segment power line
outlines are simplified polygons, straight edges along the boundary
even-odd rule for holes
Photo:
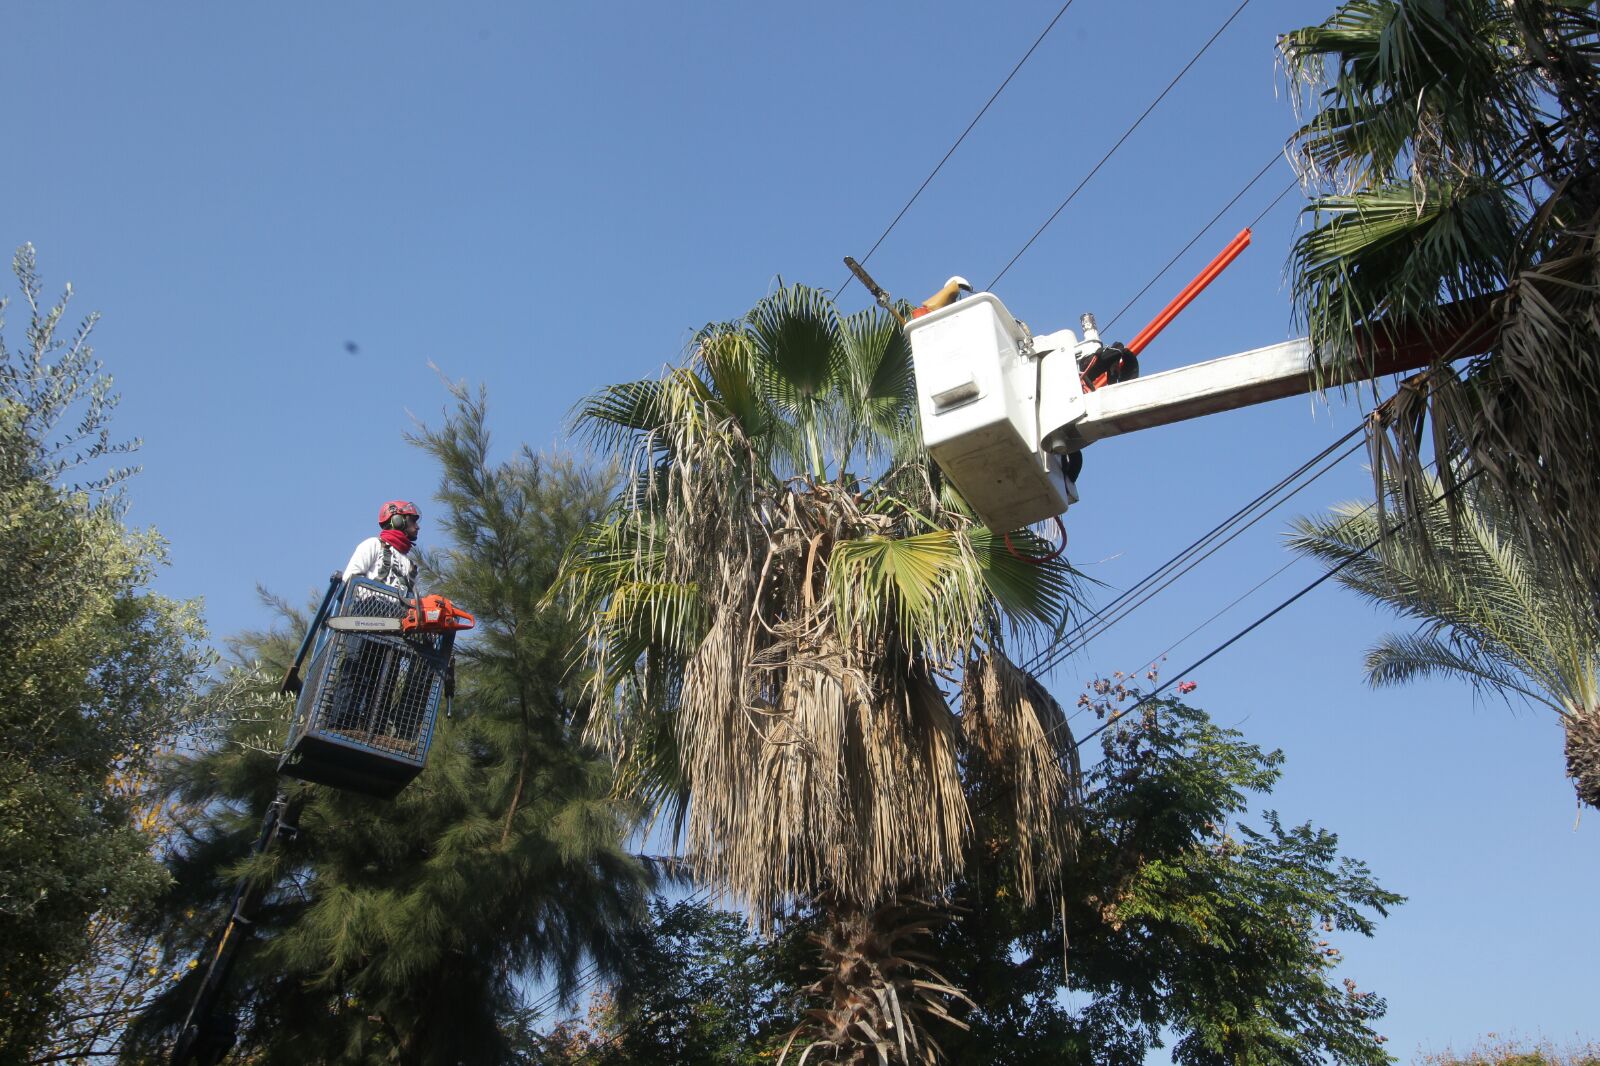
[[[1121,136],[1081,181],[985,288],[991,290],[1072,201],[1077,195],[1205,53],[1251,1],[1243,0],[1228,18],[1168,84],[1156,98]]]
[[[1032,674],[1051,671],[1065,659],[1141,607],[1181,578],[1311,485],[1361,447],[1363,442],[1356,442],[1269,506],[1264,506],[1282,485],[1293,480],[1363,429],[1359,425],[1275,487],[1252,501],[1216,530],[1174,557],[1115,602],[1079,624],[1070,635],[1039,655],[1026,669]],[[1259,511],[1247,520],[1239,520],[1251,511]]]
[[[1184,676],[1190,674],[1355,562],[1363,558],[1382,541],[1419,517],[1420,511],[1400,520],[1382,531],[1354,554],[1316,578],[1187,667],[1177,672],[1125,710],[1119,710],[1108,714],[1107,720],[1080,740],[1073,742],[1074,749],[1078,749],[1118,720],[1152,700]],[[1483,472],[1480,467],[1429,502],[1429,509],[1443,502]],[[1059,723],[1039,738],[1042,742],[1065,723]]]
[[[1349,454],[1342,455],[1235,530],[1240,523],[1362,431],[1364,424],[1358,424],[1205,533],[1108,604],[1101,608],[1033,658],[1024,668],[1031,673],[1052,670],[1066,654],[1077,650],[1194,567],[1198,563],[1319,478]],[[1208,546],[1225,534],[1225,539],[1206,550]],[[1158,589],[1151,587],[1169,577]],[[1142,595],[1137,604],[1125,606]]]
[[[863,265],[867,263],[878,248],[894,229],[992,105],[1071,6],[1074,0],[1067,0],[1053,18],[951,146],[867,252],[859,261]],[[853,274],[846,277],[845,282],[836,290],[835,299],[843,293],[853,278]]]
[[[1275,153],[1273,157],[1170,259],[1101,329],[1106,332],[1175,265],[1282,157],[1280,153]],[[1265,215],[1264,211],[1250,225],[1251,229]],[[1266,210],[1270,210],[1279,200],[1274,200]],[[1280,192],[1279,201],[1285,195]]]

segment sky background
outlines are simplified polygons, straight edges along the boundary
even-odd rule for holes
[[[0,15],[7,157],[0,175],[0,242],[36,244],[48,294],[73,283],[72,317],[102,312],[93,340],[124,397],[115,425],[144,440],[129,516],[169,538],[172,561],[155,586],[173,597],[202,597],[214,636],[270,623],[254,588],[307,599],[370,531],[383,499],[411,497],[428,513],[438,471],[402,438],[414,418],[437,425],[449,398],[440,376],[486,386],[499,451],[577,449],[565,426],[572,404],[601,384],[656,374],[704,323],[741,315],[780,278],[836,290],[866,251],[1054,15],[1058,3],[925,4],[159,4],[11,0]],[[1192,702],[1288,758],[1282,785],[1261,805],[1327,827],[1391,889],[1409,897],[1369,941],[1344,941],[1348,975],[1390,1001],[1381,1029],[1402,1061],[1492,1032],[1593,1039],[1600,828],[1577,814],[1551,715],[1475,701],[1463,686],[1441,683],[1372,693],[1360,681],[1362,650],[1393,622],[1330,583],[1197,672]],[[892,293],[918,301],[958,272],[983,289],[1235,8],[1234,0],[1077,0],[867,265]],[[1322,0],[1254,0],[994,289],[1037,333],[1063,328],[1093,310],[1104,324],[1278,152],[1296,123],[1274,38],[1331,13]],[[1354,397],[1294,400],[1104,442],[1089,450],[1068,556],[1113,596],[1354,424],[1362,412]],[[1358,455],[1056,671],[1052,687],[1068,705],[1093,675],[1134,670],[1282,564],[1287,515],[1370,493]],[[1251,249],[1145,353],[1146,373],[1296,336],[1284,268],[1304,197],[1297,188],[1264,216]],[[1126,339],[1292,180],[1281,160],[1106,336]],[[1168,671],[1180,670],[1316,575],[1303,562],[1171,652]],[[26,316],[13,298],[5,336],[18,345]],[[868,301],[854,284],[841,294],[847,311]]]

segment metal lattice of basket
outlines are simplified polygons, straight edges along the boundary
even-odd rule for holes
[[[296,778],[392,798],[423,769],[441,699],[454,641],[454,633],[412,635],[342,632],[324,628],[317,634],[279,771]],[[400,618],[407,604],[399,589],[358,577],[345,583],[333,615]]]

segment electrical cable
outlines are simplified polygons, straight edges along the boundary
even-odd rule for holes
[[[1071,6],[1074,0],[1066,0],[1055,16],[1040,34],[937,164],[864,256],[858,260],[864,266],[883,242],[890,234],[1000,95]],[[842,294],[853,279],[852,273],[835,292],[835,300]]]
[[[1260,171],[1253,177],[1142,287],[1102,328],[1102,332],[1109,331],[1122,316],[1140,299],[1247,193],[1283,156],[1277,152]],[[1248,228],[1252,228],[1266,214],[1264,210]],[[1268,209],[1277,204],[1275,199]]]
[[[1111,725],[1151,701],[1181,678],[1199,668],[1331,578],[1365,556],[1377,545],[1415,519],[1416,513],[1402,519],[1382,531],[1354,554],[1316,578],[1184,669],[1173,674],[1169,680],[1160,684],[1126,709],[1112,712],[1102,724],[1079,740],[1073,742],[1074,750],[1078,749]],[[1480,467],[1429,502],[1429,509],[1443,502],[1483,472]],[[1042,742],[1065,723],[1058,723],[1038,739]]]
[[[1064,200],[1027,241],[986,287],[990,291],[1075,198],[1078,194],[1187,73],[1244,9],[1251,0],[1242,0],[1239,5],[1137,119],[1129,127]]]
[[[1058,641],[1053,650],[1042,656],[1038,665],[1028,667],[1029,673],[1047,673],[1058,665],[1070,654],[1079,650],[1160,593],[1337,466],[1363,446],[1363,441],[1356,441],[1341,453],[1287,492],[1282,497],[1233,529],[1224,537],[1208,545],[1204,551],[1188,560],[1182,567],[1139,594],[1139,598],[1125,603],[1113,612],[1102,612],[1079,627],[1080,631],[1088,628],[1102,615],[1112,613],[1091,630],[1072,641]],[[1341,440],[1346,440],[1364,427],[1359,425]]]
[[[1255,510],[1265,504],[1362,431],[1362,425],[1357,425],[1214,526],[1121,594],[1053,642],[1052,646],[1035,655],[1024,668],[1031,672],[1036,671],[1041,663],[1052,654],[1053,648],[1064,643],[1073,643],[1077,646],[1087,642],[1078,640],[1087,630],[1187,562]],[[1284,501],[1267,508],[1269,512]],[[1301,490],[1296,488],[1289,496]]]

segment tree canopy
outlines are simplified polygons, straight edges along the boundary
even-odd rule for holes
[[[1600,448],[1592,417],[1600,395],[1600,279],[1600,11],[1581,0],[1350,0],[1322,23],[1289,32],[1279,43],[1309,117],[1290,147],[1317,196],[1308,209],[1312,225],[1295,243],[1291,265],[1296,303],[1322,365],[1331,373],[1372,360],[1377,341],[1433,344],[1435,365],[1392,404],[1376,438],[1377,475],[1398,477],[1406,504],[1419,504],[1429,443],[1447,489],[1458,476],[1488,475],[1520,515],[1541,525],[1570,584],[1588,591],[1590,611],[1600,614]],[[1449,364],[1472,355],[1459,372]]]
[[[197,604],[172,601],[149,591],[150,580],[165,560],[163,541],[152,531],[134,531],[124,522],[124,500],[112,487],[127,471],[96,471],[101,459],[131,447],[112,443],[108,425],[117,398],[88,341],[96,318],[89,316],[69,338],[61,334],[71,287],[55,305],[43,304],[33,249],[25,244],[12,262],[30,313],[22,347],[10,347],[3,339],[5,301],[0,301],[0,647],[0,876],[0,1048],[8,1060],[38,1046],[48,1031],[67,1025],[77,1005],[60,982],[90,954],[93,928],[137,911],[161,891],[167,878],[151,849],[150,827],[137,821],[144,782],[185,721],[190,694],[207,662]],[[66,476],[87,476],[85,486],[61,485]]]
[[[597,512],[607,483],[566,461],[520,452],[504,462],[492,462],[483,396],[456,389],[457,405],[438,428],[420,427],[412,439],[439,462],[447,544],[427,557],[422,585],[471,606],[479,627],[463,645],[453,716],[440,720],[425,772],[390,802],[298,783],[287,786],[306,797],[295,842],[273,853],[245,860],[261,814],[280,786],[275,765],[291,707],[274,691],[307,619],[291,610],[285,632],[248,634],[235,642],[238,661],[212,697],[231,719],[207,749],[175,766],[175,787],[205,812],[188,827],[189,843],[171,860],[178,887],[165,901],[168,958],[179,969],[217,925],[239,875],[262,878],[272,889],[234,975],[232,1000],[242,1019],[241,1048],[264,1061],[417,1062],[513,1062],[528,1035],[523,989],[541,979],[569,997],[589,970],[613,976],[627,964],[628,935],[643,919],[653,872],[626,848],[634,814],[612,798],[609,765],[578,739],[581,718],[565,664],[571,630],[559,606],[542,606],[566,539]],[[151,1014],[141,1040],[154,1045],[182,1019],[196,975],[172,988],[163,1009]]]

